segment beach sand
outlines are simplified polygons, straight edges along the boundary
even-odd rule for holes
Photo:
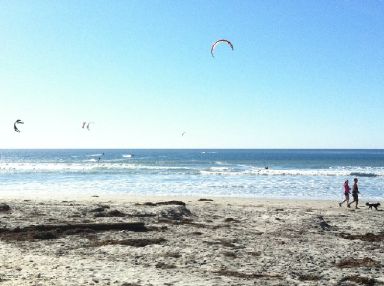
[[[364,206],[357,210],[338,206],[337,202],[325,201],[288,201],[260,199],[210,198],[202,201],[195,197],[172,198],[168,197],[100,197],[71,200],[40,200],[2,199],[0,203],[6,203],[10,209],[0,204],[0,285],[115,285],[124,286],[171,285],[378,285],[384,285],[384,212],[371,210]]]

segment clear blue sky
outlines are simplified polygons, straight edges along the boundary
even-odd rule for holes
[[[235,0],[199,1],[106,1],[12,1],[0,0],[0,148],[314,148],[384,148],[384,1],[314,1]],[[217,47],[215,59],[210,56],[210,45],[219,38],[229,39],[234,44],[234,52],[224,45]],[[20,133],[13,132],[13,122],[19,118],[25,121]],[[81,121],[95,121],[91,132],[81,129]]]

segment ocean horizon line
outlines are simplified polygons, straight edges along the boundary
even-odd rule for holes
[[[281,150],[282,151],[301,150],[306,151],[304,150],[311,151],[343,151],[383,151],[384,148],[210,148],[212,147],[206,148],[201,147],[197,148],[142,148],[136,147],[132,148],[126,147],[112,148],[104,147],[96,148],[98,147],[86,148],[79,148],[71,147],[69,148],[0,148],[0,151],[11,150],[235,150],[233,151],[240,150],[260,150],[277,151]]]

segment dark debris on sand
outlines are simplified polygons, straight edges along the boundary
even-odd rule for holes
[[[319,275],[313,274],[298,274],[298,279],[301,281],[317,281],[321,280],[321,277]]]
[[[259,273],[243,273],[235,271],[227,270],[221,270],[217,271],[212,273],[214,273],[221,276],[235,277],[239,278],[248,279],[259,279],[263,278],[266,279],[277,278],[281,278],[282,276],[277,274]]]
[[[160,216],[163,218],[174,220],[178,220],[189,219],[192,215],[191,211],[183,205],[178,205],[177,207],[173,207],[164,209],[160,212]]]
[[[95,213],[94,217],[123,217],[127,216],[126,214],[118,210],[111,210],[113,211],[109,211],[107,212],[103,211]]]
[[[108,245],[121,245],[137,247],[144,247],[148,245],[159,244],[166,242],[166,239],[162,238],[153,238],[151,239],[145,238],[141,239],[134,239],[114,240],[105,240],[95,241],[90,245],[96,247]]]
[[[102,217],[155,217],[156,215],[157,214],[151,213],[143,213],[127,214],[121,211],[117,210],[109,210],[110,208],[110,206],[106,205],[101,205],[89,211],[90,212],[95,214],[93,215],[95,218]]]
[[[110,206],[106,205],[100,205],[95,208],[89,211],[92,212],[102,212],[106,210],[106,209],[110,209]]]
[[[361,234],[356,234],[356,235],[345,233],[341,233],[340,236],[341,237],[345,239],[352,240],[360,240],[370,242],[379,242],[384,240],[384,233],[375,234],[371,233]]]
[[[0,229],[0,239],[10,241],[14,240],[21,241],[29,241],[37,239],[56,239],[64,236],[71,235],[76,235],[87,234],[95,232],[99,232],[115,230],[124,230],[137,232],[141,232],[148,231],[143,222],[132,222],[130,223],[101,223],[65,224],[53,225],[47,224],[32,226],[21,228],[10,229],[4,228]]]
[[[326,222],[323,216],[320,215],[318,216],[317,217],[319,224],[319,225],[322,230],[329,231],[333,229],[333,227]]]
[[[176,268],[176,266],[172,264],[167,264],[163,262],[158,262],[155,266],[156,268],[163,269],[172,269]]]
[[[224,222],[228,223],[231,222],[239,223],[240,221],[236,219],[229,217],[230,218],[225,218]]]
[[[10,211],[11,207],[10,209],[10,206],[4,203],[0,203],[0,212],[5,212]]]
[[[350,257],[337,262],[336,265],[339,268],[347,268],[366,267],[373,267],[380,266],[380,263],[368,257],[366,257],[362,259],[357,259]]]
[[[354,276],[347,276],[342,278],[337,285],[339,286],[343,286],[360,285],[368,286],[383,285],[383,283],[382,283],[377,280],[373,278],[364,277],[356,275],[352,275]],[[355,284],[351,284],[351,282],[353,283]]]
[[[180,201],[173,200],[171,201],[158,202],[156,203],[150,202],[146,202],[141,205],[150,206],[155,206],[172,205],[180,205],[185,206],[186,204],[184,202]]]
[[[237,246],[233,243],[237,243],[239,241],[236,239],[220,239],[216,241],[206,241],[204,242],[210,245],[221,245],[225,247],[237,248],[235,247]]]

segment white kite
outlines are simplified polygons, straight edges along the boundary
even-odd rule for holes
[[[214,52],[216,48],[219,44],[224,43],[230,46],[231,49],[234,50],[234,48],[231,42],[225,39],[220,39],[218,40],[212,44],[211,49],[211,54],[213,58],[214,56]]]

